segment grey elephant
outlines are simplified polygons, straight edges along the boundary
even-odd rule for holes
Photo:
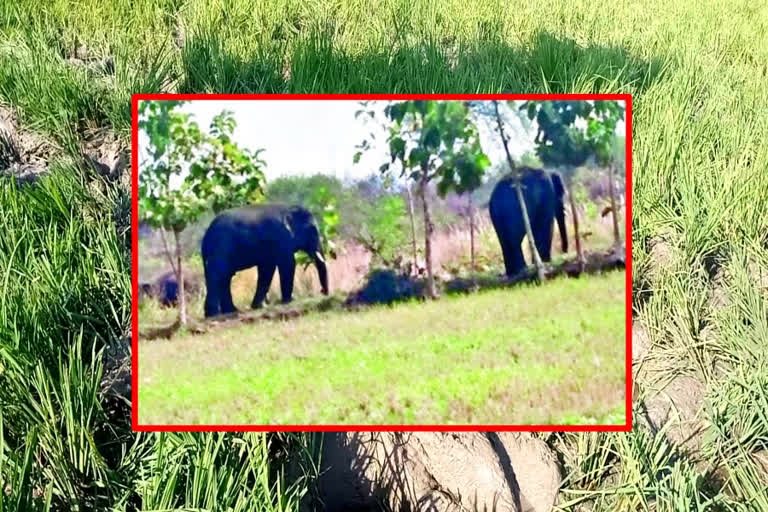
[[[553,233],[553,220],[557,221],[559,229],[563,252],[567,252],[567,240],[564,209],[564,189],[561,177],[556,173],[549,173],[541,169],[521,167],[523,194],[537,249],[542,260],[546,262],[551,261],[551,248]],[[510,278],[525,269],[525,264],[521,244],[526,232],[514,180],[508,176],[499,181],[494,188],[490,197],[489,208],[490,216],[502,249],[506,274]]]
[[[280,276],[282,303],[289,303],[292,299],[295,268],[294,252],[303,251],[311,257],[317,270],[323,295],[328,295],[328,277],[318,228],[311,213],[302,206],[270,205],[246,206],[223,211],[216,216],[207,229],[202,239],[201,250],[205,273],[206,288],[205,317],[235,312],[231,294],[231,279],[236,272],[255,266],[258,268],[257,288],[251,305],[254,309],[262,306],[276,269]]]

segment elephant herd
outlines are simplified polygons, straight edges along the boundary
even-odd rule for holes
[[[219,213],[210,224],[203,237],[201,247],[206,289],[204,312],[206,317],[235,312],[231,294],[231,281],[235,273],[248,268],[257,267],[257,284],[251,307],[255,309],[263,305],[275,271],[279,273],[282,302],[287,303],[292,300],[295,269],[294,253],[302,251],[310,256],[316,268],[323,295],[329,295],[328,274],[317,224],[309,210],[299,206],[260,205],[235,208]],[[537,249],[543,261],[550,262],[554,220],[558,224],[563,253],[568,251],[564,213],[564,187],[559,175],[539,169],[524,167],[522,173],[523,195]],[[490,216],[502,250],[506,275],[511,277],[524,270],[525,264],[521,244],[526,231],[514,181],[508,177],[500,180],[492,191],[489,204]],[[174,284],[164,283],[165,287],[175,296]]]

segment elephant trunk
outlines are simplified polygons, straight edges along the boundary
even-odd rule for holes
[[[568,251],[567,236],[565,217],[565,206],[564,202],[565,188],[561,176],[557,173],[552,172],[551,178],[555,195],[555,215],[559,230],[562,246],[562,252],[565,253]]]
[[[565,253],[568,251],[567,233],[566,229],[565,216],[565,210],[563,201],[558,201],[555,213],[560,235],[561,240],[562,244],[562,252]]]
[[[314,255],[314,260],[315,266],[317,270],[322,292],[326,297],[329,293],[327,267],[324,259],[320,251],[316,251]]]

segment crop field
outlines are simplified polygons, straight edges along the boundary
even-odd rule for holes
[[[768,511],[768,216],[768,37],[768,4],[746,0],[685,2],[633,1],[612,5],[590,0],[502,2],[492,1],[425,3],[391,0],[371,3],[350,1],[210,2],[199,0],[17,1],[0,2],[0,307],[0,500],[3,510],[298,510],[301,499],[313,497],[319,471],[317,436],[307,433],[133,432],[130,421],[130,95],[138,92],[252,93],[545,93],[629,93],[633,95],[633,429],[629,432],[534,432],[561,470],[551,489],[558,499],[555,510],[578,511]],[[210,349],[206,334],[190,353],[177,350],[181,370]],[[615,409],[588,412],[604,421]],[[268,340],[247,346],[252,351],[268,349]],[[140,350],[165,350],[161,341]]]

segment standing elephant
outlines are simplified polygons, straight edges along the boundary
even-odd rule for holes
[[[235,208],[219,213],[210,225],[203,236],[201,250],[205,273],[206,286],[205,317],[235,312],[230,289],[232,276],[237,272],[255,266],[259,268],[256,291],[251,305],[254,309],[262,306],[276,269],[279,271],[282,297],[282,303],[291,302],[294,282],[295,264],[294,253],[301,250],[307,253],[313,260],[317,270],[323,294],[328,295],[327,267],[325,263],[318,229],[311,213],[303,207],[278,205],[260,205]]]
[[[567,252],[567,239],[564,212],[564,186],[558,173],[548,173],[544,170],[524,167],[520,169],[522,176],[522,190],[536,246],[542,260],[547,262],[551,261],[551,248],[553,233],[553,220],[557,220],[561,239],[563,252]],[[489,204],[490,215],[502,249],[507,277],[512,277],[524,269],[525,265],[521,244],[526,231],[514,181],[511,177],[505,177],[498,182],[492,192]]]

